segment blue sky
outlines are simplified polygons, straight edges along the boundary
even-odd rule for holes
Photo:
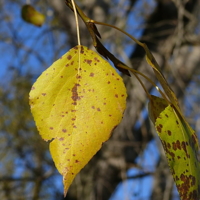
[[[5,36],[5,42],[0,42],[0,49],[1,53],[0,58],[1,67],[0,74],[0,78],[5,82],[9,80],[9,76],[8,70],[10,67],[20,69],[21,73],[24,74],[30,73],[36,77],[44,70],[49,66],[58,58],[68,50],[65,44],[66,40],[66,35],[55,30],[54,32],[49,31],[49,20],[51,16],[47,17],[47,23],[43,26],[41,28],[35,27],[22,21],[20,14],[20,6],[16,3],[11,4],[6,4],[5,8],[7,11],[8,21],[1,20],[0,25],[1,25],[0,34],[1,35]],[[148,176],[142,179],[127,180],[119,184],[114,194],[112,195],[111,200],[136,200],[141,199],[148,200],[153,184],[152,176]],[[159,151],[157,145],[160,139],[151,141],[144,151],[144,153],[139,156],[136,163],[143,168],[139,169],[134,168],[127,171],[127,177],[132,176],[146,172],[154,172],[156,162],[159,156]],[[138,38],[142,32],[142,26],[143,20],[140,15],[140,18],[139,22],[136,10],[141,10],[144,4],[148,2],[150,12],[152,11],[155,5],[155,1],[151,0],[149,1],[141,0],[136,6],[126,22],[128,22],[127,31]],[[186,92],[191,95],[186,100],[188,109],[186,114],[190,116],[190,112],[193,108],[193,102],[196,103],[200,101],[199,95],[194,98],[195,94],[190,94],[190,91],[194,91],[193,88],[197,86],[193,81]],[[125,52],[128,56],[133,48],[133,42],[131,42],[126,48]],[[62,184],[62,177],[58,176],[56,180],[59,189]],[[143,118],[148,114],[145,108],[140,116]],[[18,45],[20,48],[15,48],[13,44]],[[138,121],[136,126],[140,126],[140,121]],[[195,116],[197,120],[200,116]],[[30,53],[30,49],[34,50]],[[176,188],[174,193],[176,194]]]
[[[14,3],[11,5],[6,3],[5,9],[9,11],[7,13],[10,20],[6,21],[1,20],[1,27],[0,34],[4,35],[7,37],[5,41],[0,43],[0,49],[3,54],[1,54],[1,61],[2,67],[0,71],[0,77],[4,77],[8,74],[8,70],[10,67],[19,69],[20,73],[24,74],[30,73],[36,77],[49,66],[58,58],[68,50],[65,44],[65,48],[62,47],[66,40],[66,36],[58,31],[51,32],[48,25],[50,17],[47,17],[46,24],[40,28],[28,24],[23,21],[20,16],[20,5]],[[150,193],[152,184],[152,177],[150,176],[143,179],[131,180],[125,181],[119,185],[115,193],[111,198],[111,200],[124,199],[138,199],[138,197],[148,197]],[[155,145],[156,141],[152,141],[147,147],[143,154],[138,158],[137,162],[144,169],[140,170],[136,169],[131,169],[127,172],[127,176],[131,176],[142,173],[147,169],[148,173],[150,168],[153,173],[155,162],[152,163],[152,160],[156,161],[158,158],[158,151]],[[142,34],[142,29],[138,27],[143,23],[143,19],[139,16],[139,21],[133,19],[138,19],[136,10],[142,9],[142,7],[145,1],[140,1],[134,9],[128,20],[127,32],[131,33],[137,38]],[[62,177],[58,176],[56,180],[57,186],[62,190]],[[132,41],[125,51],[128,56],[133,48],[133,43]],[[23,167],[16,170],[16,175],[19,175],[23,169]],[[154,8],[154,2],[153,0],[147,3],[153,7],[150,10]],[[23,162],[20,160],[16,160],[17,163],[23,166]],[[56,38],[59,33],[59,40]],[[16,45],[20,48],[15,48]]]
[[[116,192],[112,195],[111,200],[118,200],[122,199],[126,200],[144,199],[148,199],[152,189],[153,185],[153,177],[150,175],[144,178],[140,179],[129,179],[119,184],[119,185],[116,190]],[[157,162],[159,153],[157,148],[157,144],[155,144],[159,141],[153,140],[147,146],[142,155],[138,157],[137,162],[138,166],[141,166],[142,169],[132,168],[134,169],[129,169],[127,172],[127,177],[133,176],[149,172],[150,173],[155,171],[156,163]]]

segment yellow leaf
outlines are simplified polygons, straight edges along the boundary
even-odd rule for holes
[[[44,140],[53,140],[50,144],[50,151],[58,171],[63,175],[64,193],[66,193],[75,176],[88,162],[101,147],[103,142],[109,139],[111,132],[121,121],[125,107],[126,101],[126,90],[122,80],[113,67],[96,53],[83,46],[76,46],[64,55],[45,71],[41,75],[34,84],[30,93],[30,100],[31,110],[35,120],[38,129],[41,135]]]
[[[45,20],[45,16],[37,11],[33,6],[29,5],[24,5],[21,10],[21,15],[24,20],[25,21],[39,27],[42,26]]]

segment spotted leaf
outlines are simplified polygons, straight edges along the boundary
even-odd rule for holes
[[[34,84],[30,93],[30,100],[31,110],[35,120],[38,129],[43,139],[50,142],[50,151],[58,171],[63,175],[64,193],[66,194],[69,187],[75,176],[88,162],[101,147],[103,142],[109,139],[111,132],[120,123],[125,108],[126,100],[126,90],[122,79],[111,65],[96,53],[83,46],[76,46],[64,55],[45,71],[41,75]]]
[[[150,115],[151,119],[155,126],[157,132],[161,140],[168,162],[170,168],[180,196],[181,200],[190,200],[188,199],[196,200],[200,199],[200,163],[198,159],[198,143],[197,138],[194,132],[185,119],[182,118],[176,110],[173,105],[167,105],[167,102],[163,99],[154,96],[153,95],[149,104],[149,113],[155,113]],[[154,121],[155,117],[157,119]]]

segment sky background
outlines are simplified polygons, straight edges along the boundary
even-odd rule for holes
[[[0,63],[2,67],[0,69],[0,84],[5,85],[9,82],[10,78],[9,74],[15,69],[18,69],[18,73],[25,75],[30,73],[34,75],[33,82],[36,77],[69,49],[66,43],[66,36],[58,31],[49,31],[52,12],[51,10],[44,10],[47,14],[46,24],[40,28],[28,24],[23,21],[20,16],[20,5],[16,3],[10,4],[6,3],[4,8],[7,12],[6,20],[1,20],[0,25],[1,25],[0,34],[5,42],[0,42]],[[150,175],[142,179],[127,180],[120,184],[118,186],[115,192],[109,200],[144,200],[148,200],[153,184],[153,177]],[[143,154],[140,155],[137,160],[137,164],[142,167],[142,170],[134,168],[127,171],[127,177],[132,176],[146,172],[154,172],[159,155],[159,151],[157,147],[160,143],[158,138],[148,144]],[[190,83],[186,92],[188,95],[186,100],[185,98],[186,110],[186,115],[190,116],[192,110],[194,109],[192,105],[200,100],[198,89],[197,87],[198,81]],[[127,20],[128,24],[127,32],[132,32],[134,25],[134,36],[139,38],[142,32],[142,24],[144,19],[140,17],[138,22],[138,17],[133,10],[131,15]],[[136,126],[140,126],[140,121],[144,119],[148,113],[146,109],[141,113],[141,118],[136,124]],[[57,175],[56,182],[58,187],[62,190],[62,177]],[[133,48],[133,44],[131,42],[130,46],[127,46],[125,52],[129,56]],[[155,8],[155,2],[151,0],[148,2],[150,12]],[[141,1],[133,9],[141,9],[146,1]],[[198,121],[200,118],[199,114],[194,118]],[[20,173],[20,170],[24,170],[19,168],[16,172],[16,174]],[[177,195],[176,188],[174,190],[175,197]],[[59,37],[59,41],[55,39]],[[196,86],[197,90],[193,90]],[[20,48],[15,48],[16,45]],[[198,80],[199,76],[195,78]],[[151,92],[155,94],[155,91]]]

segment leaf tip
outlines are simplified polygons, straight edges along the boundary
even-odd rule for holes
[[[64,199],[67,195],[68,189],[64,189]]]

